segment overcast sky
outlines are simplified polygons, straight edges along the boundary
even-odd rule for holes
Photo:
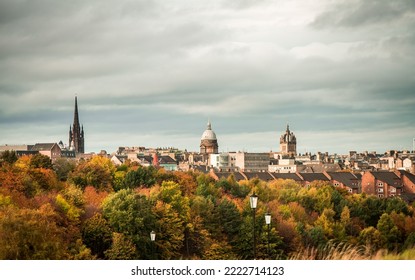
[[[280,0],[138,1],[108,1],[0,0],[0,144],[32,144],[38,142],[68,142],[69,125],[73,124],[74,96],[78,96],[80,122],[84,125],[86,152],[99,152],[102,148],[111,153],[119,146],[174,147],[195,151],[199,150],[200,139],[209,118],[218,139],[220,151],[243,150],[253,152],[279,151],[279,138],[288,123],[297,137],[298,153],[315,152],[345,153],[350,150],[383,152],[390,149],[411,149],[415,130],[415,0],[378,1],[374,0]]]

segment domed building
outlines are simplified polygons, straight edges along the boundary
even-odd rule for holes
[[[295,158],[296,154],[296,146],[297,142],[296,141],[296,137],[293,132],[290,131],[289,126],[288,124],[286,130],[285,134],[281,135],[280,140],[280,152],[283,157]]]
[[[201,138],[200,149],[200,154],[206,154],[204,155],[210,154],[214,154],[218,153],[218,143],[216,135],[213,130],[212,130],[210,121],[208,121],[207,128],[203,133]]]

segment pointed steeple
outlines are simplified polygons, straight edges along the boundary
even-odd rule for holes
[[[78,108],[77,101],[77,96],[75,96],[75,102],[74,117],[74,123],[73,121],[74,130],[76,129],[74,128],[78,128],[80,127],[79,124]]]
[[[72,127],[70,127],[70,129],[69,134],[70,132],[69,140],[70,146],[75,152],[80,153],[84,153],[84,132],[83,127],[82,125],[82,130],[79,121],[78,107],[77,100],[77,96],[75,96],[74,120]]]

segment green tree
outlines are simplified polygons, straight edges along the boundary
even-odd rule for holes
[[[103,259],[105,256],[105,252],[110,248],[112,241],[112,231],[107,221],[103,218],[101,214],[97,213],[91,218],[86,220],[83,225],[82,230],[82,237],[85,243],[91,250],[92,254],[97,255],[98,258]]]
[[[125,184],[127,188],[145,187],[149,187],[153,186],[156,182],[156,174],[157,170],[153,167],[143,167],[139,166],[137,170],[131,170],[126,174],[125,179]]]
[[[115,167],[109,159],[99,156],[95,156],[89,161],[81,162],[69,176],[68,180],[78,186],[84,189],[85,187],[89,185],[101,190],[112,190],[112,184],[115,171]]]
[[[232,246],[225,241],[220,241],[218,242],[212,242],[209,247],[204,253],[203,258],[205,260],[235,260],[239,259],[237,255],[233,252],[233,250]]]
[[[384,241],[382,237],[380,232],[375,228],[371,226],[369,227],[364,229],[360,232],[358,240],[359,240],[359,243],[364,245],[373,252],[383,247],[384,243]]]
[[[125,189],[118,192],[107,197],[103,203],[102,209],[104,218],[106,219],[114,231],[122,233],[140,249],[139,252],[141,258],[148,259],[150,252],[150,246],[149,233],[154,229],[155,221],[155,217],[152,211],[152,205],[145,196],[141,196],[130,189]]]
[[[385,245],[389,250],[396,250],[398,249],[398,245],[401,241],[401,233],[394,223],[390,215],[386,213],[384,213],[380,218],[377,225],[377,229],[378,229]]]
[[[127,188],[127,186],[125,178],[127,173],[124,171],[116,171],[114,175],[113,183],[113,187],[115,191],[119,191],[119,190]]]
[[[0,163],[5,162],[9,164],[14,164],[17,160],[18,159],[15,151],[11,150],[7,150],[0,154]]]
[[[218,223],[222,231],[222,235],[225,234],[229,243],[233,242],[238,235],[242,220],[241,214],[234,203],[230,200],[226,199],[222,199],[218,205],[215,210]]]
[[[185,225],[183,221],[179,216],[178,212],[174,210],[172,206],[169,204],[158,201],[154,209],[155,214],[157,219],[155,226],[156,230],[155,231],[157,236],[156,239],[156,252],[158,256],[157,259],[178,259],[181,255],[182,248],[184,247]]]
[[[59,180],[61,181],[65,181],[68,179],[68,175],[73,171],[75,170],[75,168],[76,164],[74,160],[63,158],[57,158],[53,164],[53,168],[55,171]]]
[[[403,246],[403,250],[411,249],[415,248],[415,232],[411,232],[413,233],[410,233],[405,241]]]
[[[322,228],[325,235],[328,239],[330,239],[334,238],[334,232],[335,222],[334,217],[335,213],[334,210],[326,208],[315,222],[315,226],[319,226]]]
[[[220,190],[215,184],[215,183],[211,177],[205,174],[200,174],[197,178],[197,184],[196,195],[202,196],[210,199],[213,201],[218,198],[220,197]]]
[[[106,258],[112,260],[132,260],[137,258],[137,250],[134,244],[128,237],[121,233],[116,233],[116,231],[113,235],[112,245],[111,246],[105,253]]]
[[[53,165],[51,159],[47,156],[39,153],[32,156],[30,162],[30,166],[34,168],[41,168],[52,169],[53,167]]]
[[[269,236],[268,235],[268,226],[264,224],[260,233],[258,240],[257,251],[257,255],[258,259],[280,259],[285,257],[283,249],[282,250],[283,245],[283,241],[274,227],[270,227]],[[269,241],[269,246],[268,244]]]

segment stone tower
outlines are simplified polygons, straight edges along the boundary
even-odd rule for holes
[[[202,135],[201,139],[200,148],[200,153],[205,155],[218,153],[218,142],[216,136],[216,135],[213,130],[212,130],[210,121],[208,121],[207,128]]]
[[[75,97],[74,121],[72,128],[70,125],[69,136],[69,150],[73,150],[77,153],[83,153],[85,152],[84,147],[84,134],[83,125],[81,128],[79,121],[78,108],[77,101],[77,97]]]
[[[287,127],[285,132],[280,138],[280,152],[283,157],[295,158],[296,154],[296,147],[297,141],[296,143],[296,138],[293,132],[290,132],[289,126],[287,123]]]

